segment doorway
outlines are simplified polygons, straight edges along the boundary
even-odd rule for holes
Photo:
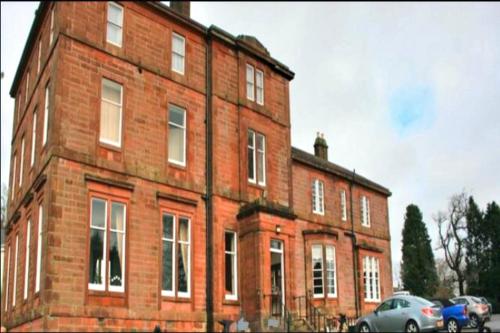
[[[270,260],[271,270],[271,316],[278,317],[282,317],[284,314],[285,294],[284,285],[284,275],[283,252],[283,242],[278,240],[271,240],[270,253],[271,251],[271,262]]]

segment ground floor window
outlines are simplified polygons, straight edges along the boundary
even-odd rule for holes
[[[115,200],[97,197],[92,197],[91,200],[89,266],[89,289],[96,290],[118,292],[123,292],[125,288],[125,277],[126,221],[126,204]]]
[[[312,259],[313,293],[313,297],[319,298],[324,296],[331,297],[337,297],[336,280],[336,269],[335,246],[316,244],[312,246]]]
[[[190,219],[186,217],[177,215],[172,213],[164,212],[162,215],[162,295],[167,296],[190,297],[190,289],[191,273],[190,269],[191,265],[190,246]]]
[[[226,231],[225,234],[225,298],[229,300],[237,300],[237,240],[236,233],[231,231]]]
[[[380,302],[380,281],[379,260],[378,258],[369,256],[365,256],[363,259],[363,273],[364,291],[364,295],[365,301]]]

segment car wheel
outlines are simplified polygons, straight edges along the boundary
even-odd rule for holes
[[[456,333],[460,332],[460,328],[457,321],[454,319],[450,319],[447,324],[447,331],[451,333]]]
[[[470,324],[471,328],[475,328],[474,329],[478,327],[479,323],[479,317],[475,314],[471,314],[470,317]]]
[[[368,324],[364,323],[363,322],[360,326],[359,332],[368,333],[366,332],[371,332],[369,327]]]
[[[406,325],[405,332],[410,333],[419,332],[419,328],[416,322],[412,320],[409,320]]]

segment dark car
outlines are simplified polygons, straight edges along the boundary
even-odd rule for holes
[[[463,304],[456,304],[449,300],[444,298],[435,298],[431,300],[433,303],[441,308],[445,326],[448,332],[461,332],[462,328],[466,327],[469,323],[469,319],[467,311],[467,306]]]

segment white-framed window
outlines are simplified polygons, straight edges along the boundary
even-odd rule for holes
[[[326,281],[327,297],[337,297],[336,276],[336,260],[335,247],[331,246],[326,246],[325,248],[326,256],[325,254],[326,260],[325,266],[326,270]]]
[[[5,311],[9,310],[8,309],[9,292],[9,288],[10,268],[10,262],[11,252],[11,248],[10,243],[8,247],[7,258],[6,274],[5,283]]]
[[[31,164],[30,162],[31,167],[34,165],[36,148],[36,144],[37,124],[37,111],[36,108],[33,114],[33,120],[32,137],[31,156]]]
[[[122,46],[122,41],[123,19],[123,7],[113,2],[108,2],[107,21],[107,42],[120,47]]]
[[[255,71],[253,66],[247,63],[246,68],[246,84],[247,98],[252,101],[256,100],[255,99],[255,78],[254,73]]]
[[[39,292],[40,288],[40,280],[41,268],[42,246],[42,241],[43,219],[43,206],[41,202],[40,203],[38,213],[38,223],[37,244],[37,252],[36,267],[35,288],[35,293]]]
[[[361,214],[362,220],[361,222],[362,226],[366,227],[370,227],[371,223],[370,218],[370,205],[369,200],[366,196],[362,196],[361,199]]]
[[[29,70],[28,69],[26,79],[26,84],[25,99],[25,103],[27,106],[29,92],[29,88],[30,74]]]
[[[266,186],[266,147],[265,136],[250,129],[249,128],[247,138],[248,144],[247,148],[248,166],[248,178],[249,182],[258,184],[262,186]]]
[[[341,190],[340,194],[341,210],[341,217],[342,221],[346,221],[347,219],[347,211],[346,196],[346,192],[345,190]]]
[[[184,166],[186,165],[186,110],[181,108],[174,105],[169,105],[168,128],[168,161],[172,163]]]
[[[30,252],[31,230],[31,219],[27,221],[26,238],[26,246],[25,259],[25,263],[24,290],[24,299],[26,300],[28,296],[29,282],[29,278],[30,256]]]
[[[178,267],[177,290],[177,295],[180,297],[184,297],[189,298],[190,296],[191,272],[190,267],[191,267],[190,244],[190,221],[188,218],[180,216],[179,219],[178,247]]]
[[[264,103],[264,75],[263,71],[257,69],[256,72],[256,100],[258,104],[263,105]]]
[[[24,159],[24,154],[25,142],[25,138],[24,136],[22,137],[21,146],[20,164],[19,181],[19,187],[23,186],[22,185],[23,179]]]
[[[19,239],[19,235],[17,233],[16,238],[15,248],[14,263],[14,276],[12,292],[13,296],[12,297],[12,306],[13,308],[16,304],[17,284],[17,276],[18,256],[18,249],[19,245],[18,243]]]
[[[175,279],[175,249],[176,221],[175,216],[167,213],[163,213],[162,220],[162,290],[161,292],[163,296],[175,296],[175,289],[174,285]]]
[[[42,146],[46,146],[45,145],[47,141],[48,133],[48,127],[49,107],[49,95],[50,97],[49,90],[49,84],[48,82],[45,88],[45,92],[44,111],[43,135],[42,142]]]
[[[49,42],[49,46],[51,45],[54,39],[54,9],[52,9],[51,12],[50,27]]]
[[[108,290],[114,292],[124,292],[125,288],[126,257],[126,206],[124,203],[102,198],[92,197],[91,202],[89,268],[89,289],[96,290]]]
[[[42,44],[42,40],[40,38],[38,45],[38,53],[37,70],[37,74],[39,74],[40,73],[41,63]]]
[[[315,214],[324,215],[324,184],[321,180],[315,179],[312,183],[312,201],[313,213]]]
[[[11,193],[11,200],[15,199],[14,198],[15,190],[16,178],[17,156],[18,155],[14,154],[13,167],[12,176]]]
[[[237,273],[237,233],[230,231],[225,231],[225,299],[230,300],[237,300],[238,296],[237,295],[238,282]]]
[[[322,245],[312,245],[312,264],[313,286],[313,297],[324,297],[324,286],[323,269],[324,271],[323,262],[323,254]]]
[[[123,97],[121,85],[112,81],[103,78],[102,83],[101,112],[100,121],[100,142],[117,147],[121,147],[122,129],[122,103]]]
[[[379,259],[375,257],[369,256],[365,256],[363,259],[363,271],[364,293],[364,297],[365,301],[374,302],[379,302],[381,297],[380,296],[380,282]]]
[[[185,71],[185,38],[182,36],[174,32],[172,35],[172,70],[180,74],[184,75]]]

